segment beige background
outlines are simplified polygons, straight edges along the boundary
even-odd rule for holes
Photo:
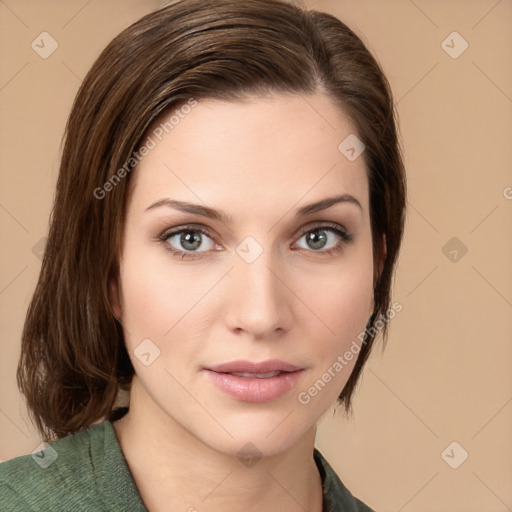
[[[409,187],[409,210],[405,240],[393,295],[404,307],[392,322],[386,351],[376,350],[367,367],[355,401],[355,417],[348,422],[341,413],[327,415],[321,422],[317,444],[350,490],[379,512],[498,512],[512,510],[512,262],[512,66],[511,0],[414,0],[311,0],[306,6],[334,13],[355,30],[379,59],[393,87],[400,117]],[[0,91],[1,116],[0,176],[0,223],[2,243],[0,271],[1,349],[0,458],[4,460],[33,450],[40,442],[29,422],[14,380],[23,319],[40,270],[40,241],[46,234],[60,154],[60,139],[77,88],[100,50],[122,29],[141,16],[164,3],[156,0],[74,0],[70,1],[0,0],[1,50]],[[50,33],[60,46],[48,59],[42,59],[30,46],[42,31]],[[459,462],[464,449],[470,456],[455,470],[440,456],[453,441],[459,443],[444,456],[453,464]],[[462,50],[463,40],[454,35],[441,44],[455,30],[470,45],[457,59],[447,54]],[[462,243],[468,251],[462,256]]]

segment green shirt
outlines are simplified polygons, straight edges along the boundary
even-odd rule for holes
[[[107,511],[113,512],[122,511],[148,511],[143,503],[118,442],[113,426],[109,419],[82,431],[54,441],[42,451],[17,457],[0,464],[0,511],[70,511],[74,512]],[[370,508],[351,495],[319,451],[315,447],[314,458],[321,476],[323,489],[323,512],[374,512]]]

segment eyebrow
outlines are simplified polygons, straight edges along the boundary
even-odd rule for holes
[[[145,211],[150,211],[158,208],[165,207],[172,208],[180,211],[205,217],[225,223],[233,222],[231,216],[224,211],[215,209],[205,206],[182,201],[175,200],[168,198],[164,198],[150,205]],[[360,202],[353,196],[349,194],[343,194],[329,197],[302,207],[296,210],[296,217],[302,217],[311,215],[315,213],[329,208],[336,204],[341,203],[352,204],[356,206],[362,211],[363,209]]]

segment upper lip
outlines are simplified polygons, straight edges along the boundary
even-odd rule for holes
[[[281,360],[274,359],[266,361],[256,362],[242,360],[234,361],[208,367],[205,369],[219,373],[225,373],[242,372],[258,374],[259,373],[266,373],[275,371],[290,372],[302,370],[303,368]]]

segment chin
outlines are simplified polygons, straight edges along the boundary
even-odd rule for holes
[[[312,420],[308,422],[306,418],[299,422],[297,411],[289,411],[282,409],[278,414],[274,413],[265,418],[260,415],[247,415],[239,421],[233,421],[223,422],[223,427],[217,426],[191,433],[212,449],[220,453],[239,458],[250,457],[267,457],[279,454],[287,450],[299,441],[305,441],[305,437],[310,437],[313,445],[315,436],[315,424]]]

